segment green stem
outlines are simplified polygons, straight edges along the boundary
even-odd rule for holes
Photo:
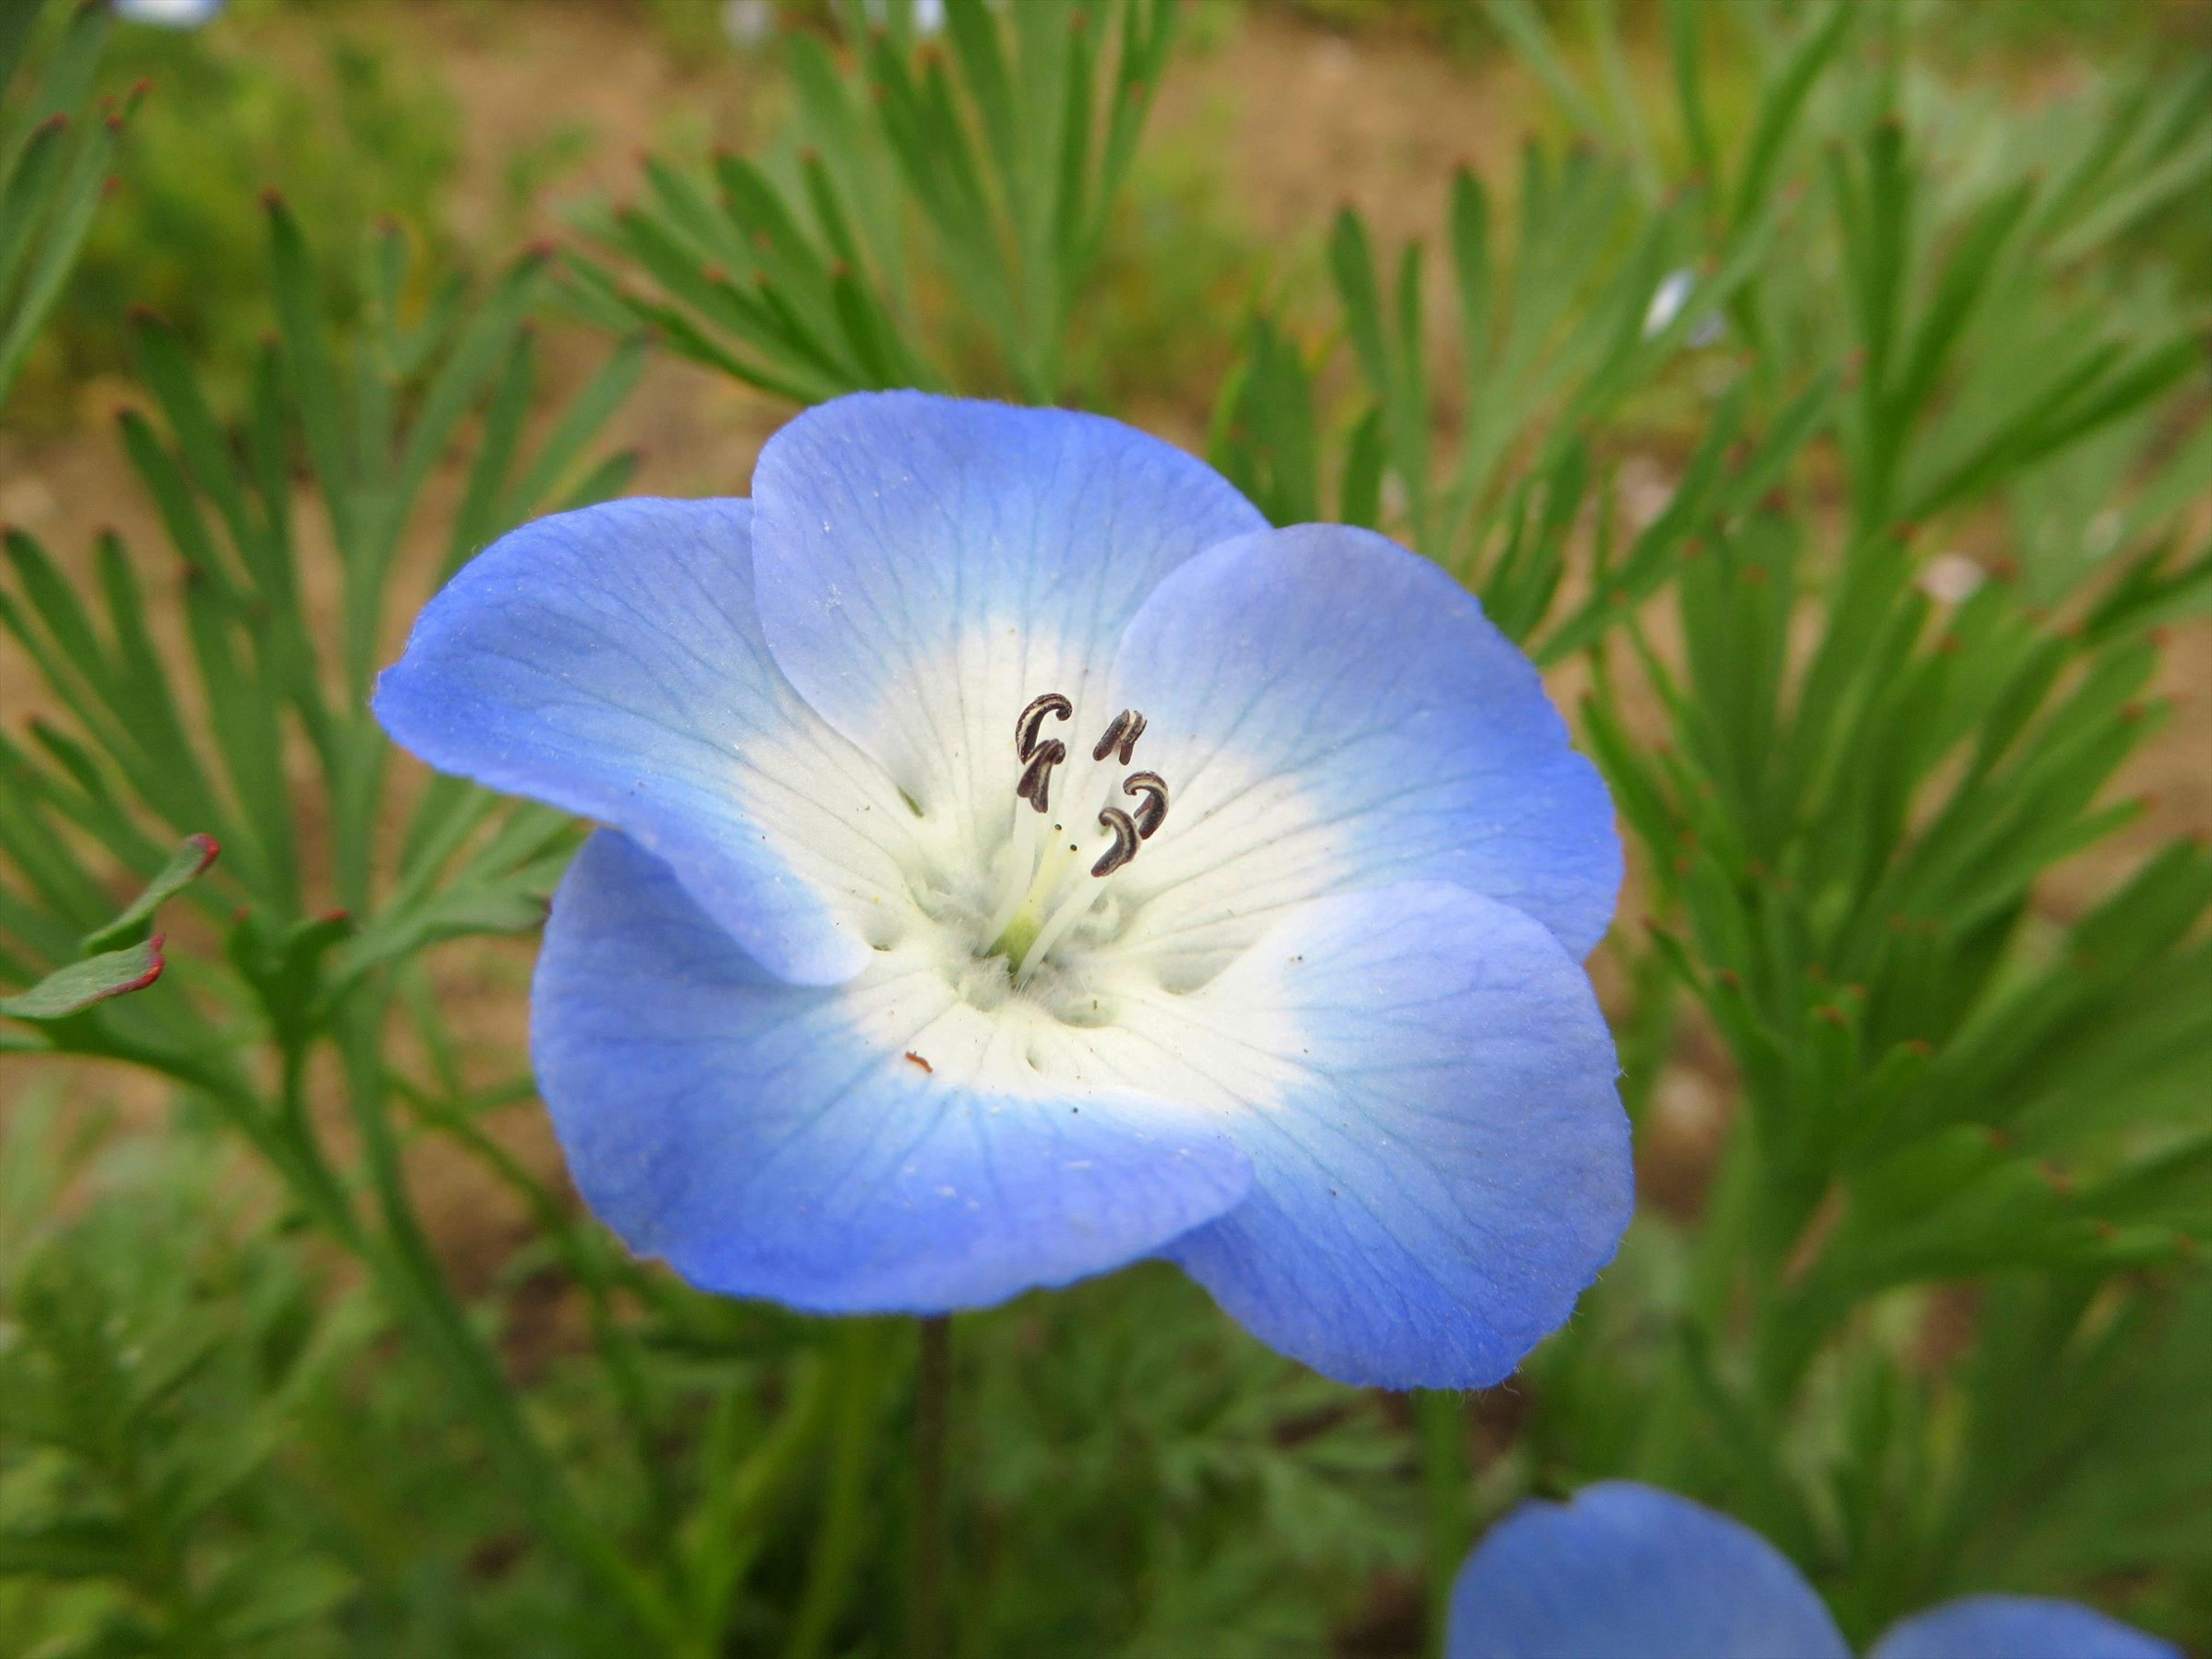
[[[945,1498],[949,1402],[951,1383],[951,1325],[947,1316],[921,1320],[914,1448],[915,1503],[910,1616],[909,1649],[915,1659],[942,1659],[945,1648],[943,1617],[943,1583],[945,1565]]]
[[[499,1467],[546,1538],[600,1588],[661,1652],[680,1646],[681,1627],[664,1595],[619,1554],[584,1511],[561,1470],[526,1420],[501,1368],[472,1326],[411,1204],[389,1117],[380,1040],[385,998],[369,993],[343,1011],[337,1025],[353,1111],[386,1233],[369,1254],[369,1263],[423,1340],[423,1349],[446,1370],[456,1401],[471,1416]]]
[[[357,1253],[364,1248],[359,1221],[341,1183],[326,1162],[307,1152],[279,1127],[280,1107],[266,1104],[227,1062],[158,1047],[101,1030],[88,1037],[71,1030],[70,1042],[58,1045],[58,1051],[92,1055],[137,1066],[198,1091],[278,1174],[305,1212],[339,1242]]]
[[[1469,1472],[1464,1434],[1464,1396],[1455,1392],[1424,1389],[1414,1395],[1414,1407],[1426,1510],[1426,1553],[1428,1586],[1428,1653],[1442,1655],[1453,1580],[1472,1540],[1469,1520]]]
[[[1632,971],[1633,987],[1631,1017],[1620,1034],[1620,1057],[1624,1073],[1620,1086],[1621,1103],[1632,1124],[1640,1126],[1657,1083],[1675,1048],[1678,1025],[1676,983],[1663,951],[1651,947],[1636,954]]]
[[[686,1653],[698,1659],[715,1659],[724,1652],[728,1607],[770,1533],[775,1510],[798,1480],[819,1441],[830,1431],[836,1379],[832,1366],[803,1359],[793,1388],[770,1431],[740,1462],[733,1455],[745,1403],[733,1391],[720,1401],[707,1448],[709,1488],[683,1531],[694,1638]]]
[[[1760,1176],[1748,1124],[1739,1118],[1721,1155],[1699,1218],[1682,1319],[1686,1328],[1672,1348],[1670,1361],[1659,1377],[1637,1441],[1632,1468],[1638,1478],[1660,1485],[1680,1485],[1685,1477],[1680,1465],[1690,1445],[1699,1411],[1692,1343],[1702,1340],[1709,1352],[1721,1342],[1747,1239],[1754,1184]]]
[[[492,1174],[523,1200],[583,1292],[593,1347],[607,1370],[623,1419],[630,1434],[655,1520],[672,1526],[677,1503],[659,1447],[638,1342],[617,1316],[613,1302],[615,1281],[602,1247],[573,1219],[551,1193],[504,1147],[475,1125],[460,1104],[437,1100],[395,1075],[392,1085],[423,1125],[449,1136],[484,1163]]]
[[[839,1334],[831,1412],[830,1460],[823,1516],[810,1566],[808,1582],[785,1650],[786,1659],[820,1659],[842,1614],[860,1556],[866,1526],[866,1482],[871,1462],[882,1376],[881,1327],[874,1321],[851,1319]]]

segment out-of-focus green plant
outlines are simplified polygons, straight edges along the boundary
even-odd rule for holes
[[[1095,270],[1178,23],[1170,0],[1081,0],[994,10],[983,0],[947,0],[943,41],[916,48],[911,0],[890,0],[872,15],[856,0],[837,5],[854,69],[811,33],[790,34],[788,65],[799,98],[799,154],[775,173],[738,155],[717,156],[709,181],[649,158],[645,199],[623,210],[581,216],[582,228],[623,264],[572,258],[577,304],[611,326],[652,326],[669,349],[752,385],[807,403],[849,391],[895,386],[1011,390],[1029,401],[1052,401],[1065,389],[1077,302]],[[963,371],[963,349],[986,345],[991,367],[980,375]]]
[[[445,264],[459,256],[445,225],[444,196],[459,161],[456,109],[434,69],[344,14],[327,9],[314,39],[301,42],[307,72],[254,49],[252,31],[271,21],[228,17],[195,32],[132,26],[114,31],[101,78],[114,87],[144,84],[155,90],[133,124],[137,136],[115,170],[118,188],[94,227],[52,336],[55,374],[114,373],[129,361],[126,314],[136,306],[158,310],[212,373],[249,362],[266,313],[261,290],[263,231],[257,204],[264,189],[282,190],[306,234],[328,252],[328,276],[338,316],[350,325],[373,301],[357,281],[364,253],[387,218],[437,239]],[[221,407],[243,400],[243,380],[212,388]]]
[[[1546,661],[1587,646],[1665,580],[1705,520],[1739,511],[1782,474],[1823,415],[1832,389],[1822,380],[1805,387],[1747,459],[1730,453],[1747,435],[1741,394],[1718,404],[1667,508],[1634,532],[1622,531],[1605,502],[1588,433],[1671,363],[1705,307],[1723,302],[1757,268],[1764,238],[1750,238],[1670,316],[1655,319],[1651,301],[1686,232],[1684,212],[1662,211],[1638,226],[1626,170],[1582,151],[1558,159],[1534,144],[1523,155],[1516,237],[1509,254],[1495,250],[1489,191],[1464,169],[1453,180],[1449,232],[1460,359],[1452,453],[1439,469],[1431,454],[1444,401],[1432,374],[1422,247],[1404,249],[1386,301],[1363,220],[1349,210],[1338,216],[1328,257],[1364,395],[1334,457],[1322,453],[1314,398],[1316,369],[1275,321],[1259,314],[1248,325],[1249,359],[1223,383],[1210,443],[1212,459],[1279,523],[1316,515],[1332,476],[1338,519],[1389,529],[1462,577],[1502,628]],[[1566,584],[1571,538],[1590,503],[1600,502],[1589,565],[1579,592]]]
[[[9,533],[13,589],[0,599],[0,622],[36,665],[64,719],[33,720],[27,744],[1,747],[0,844],[8,858],[0,975],[35,985],[6,1009],[30,1024],[9,1046],[122,1060],[188,1088],[264,1158],[301,1218],[362,1260],[446,1379],[453,1408],[475,1427],[520,1509],[602,1595],[608,1619],[649,1618],[653,1606],[637,1573],[610,1553],[513,1397],[424,1238],[404,1173],[384,1037],[395,965],[441,938],[532,927],[574,840],[566,819],[452,785],[433,786],[414,808],[395,860],[380,860],[390,750],[365,707],[401,562],[425,486],[472,416],[477,441],[442,545],[447,570],[501,530],[542,507],[596,499],[620,487],[632,457],[584,465],[590,437],[636,374],[639,349],[624,347],[534,446],[522,443],[537,378],[527,314],[544,277],[543,255],[526,258],[474,311],[449,281],[410,319],[405,240],[395,229],[373,243],[362,279],[373,311],[351,362],[331,349],[317,270],[290,210],[272,198],[267,214],[279,333],[258,355],[249,412],[235,430],[217,422],[173,328],[148,318],[139,326],[140,363],[160,422],[127,411],[120,434],[172,542],[188,649],[181,664],[149,629],[143,568],[112,534],[97,549],[97,602],[89,605],[30,537]],[[106,919],[109,872],[161,867],[163,832],[213,835],[225,851],[215,877],[187,890],[224,925],[222,966],[196,957],[193,972],[55,1018],[24,1004]],[[340,1170],[309,1098],[309,1067],[322,1049],[343,1069],[368,1190]],[[303,460],[317,482],[324,544],[295,499],[294,467]],[[337,586],[334,623],[314,621],[316,563],[328,562]]]
[[[36,74],[21,73],[38,33],[43,0],[13,0],[0,15],[0,404],[3,406],[40,330],[58,301],[109,184],[118,133],[139,100],[137,93],[89,110],[89,93],[108,27],[107,9],[95,0],[80,0]]]
[[[21,1101],[0,1127],[0,1395],[9,1406],[0,1435],[0,1638],[12,1651],[313,1656],[337,1651],[325,1625],[354,1586],[310,1496],[282,1467],[285,1436],[307,1396],[330,1388],[375,1331],[359,1294],[337,1296],[307,1273],[305,1258],[264,1226],[210,1224],[222,1211],[221,1154],[204,1142],[155,1161],[115,1151],[97,1157],[93,1135],[64,1139],[52,1091]],[[64,1189],[74,1182],[98,1188],[90,1206],[64,1220]]]

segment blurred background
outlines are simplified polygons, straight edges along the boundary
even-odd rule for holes
[[[258,632],[272,594],[306,640],[344,637],[319,672],[334,727],[443,569],[535,511],[607,494],[742,495],[761,442],[801,404],[856,385],[926,385],[1107,411],[1211,457],[1277,519],[1338,517],[1383,527],[1444,561],[1544,665],[1606,768],[1636,851],[1621,922],[1592,969],[1620,1036],[1638,1139],[1639,1221],[1621,1260],[1571,1327],[1505,1388],[1468,1400],[1384,1397],[1326,1384],[1253,1345],[1165,1269],[1146,1268],[957,1322],[949,1650],[963,1654],[1409,1655],[1433,1650],[1439,1580],[1482,1526],[1527,1494],[1632,1472],[1721,1504],[1769,1532],[1863,1638],[1899,1613],[1972,1588],[2077,1595],[2212,1656],[2212,1310],[2195,1239],[2212,1210],[2212,7],[2202,0],[1186,0],[1155,57],[1156,8],[1012,1],[1081,14],[1100,136],[1083,222],[1025,288],[1024,221],[1004,211],[1020,323],[1001,328],[925,137],[901,137],[902,91],[950,64],[975,153],[993,149],[940,8],[824,0],[235,0],[37,13],[0,123],[0,160],[31,155],[51,107],[114,140],[86,175],[81,246],[31,307],[35,265],[3,247],[10,648],[1,652],[0,991],[17,991],[153,878],[178,836],[235,818],[214,871],[167,911],[169,975],[0,1048],[0,1654],[902,1652],[912,1333],[717,1304],[620,1260],[577,1212],[523,1053],[532,908],[572,843],[567,826],[453,799],[316,728]],[[143,571],[145,637],[176,669],[206,810],[168,784],[161,730],[112,741],[43,581],[106,607],[119,684],[131,649],[112,567]],[[1869,677],[1778,807],[1756,779],[1808,716],[1781,689],[1849,620],[1844,573],[1895,569],[1838,661]],[[1803,1200],[1717,1232],[1744,1122],[1833,1111],[1765,1176]],[[187,591],[200,572],[246,596],[208,623]],[[81,86],[38,79],[97,21]],[[1797,871],[1805,913],[1779,921],[1771,870]],[[1872,840],[1829,846],[1820,823],[1863,811]]]

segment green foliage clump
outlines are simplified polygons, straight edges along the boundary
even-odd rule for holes
[[[0,1432],[0,1640],[12,1652],[308,1655],[338,1651],[323,1626],[355,1591],[354,1575],[321,1534],[313,1498],[282,1466],[287,1430],[307,1395],[331,1388],[368,1333],[357,1297],[332,1310],[302,1255],[264,1229],[209,1224],[219,1212],[221,1152],[204,1141],[130,1146],[95,1157],[89,1135],[64,1143],[52,1094],[19,1102],[0,1134],[0,1389],[9,1407]],[[81,1209],[63,1201],[65,1189],[89,1185]]]
[[[17,74],[37,43],[41,11],[39,0],[16,0],[0,18],[0,403],[4,403],[52,311],[63,296],[65,281],[92,225],[120,129],[137,99],[119,106],[111,99],[93,106],[88,94],[106,31],[106,15],[96,7],[81,6],[51,40],[37,73]]]
[[[133,307],[151,308],[179,329],[192,352],[212,367],[247,363],[266,315],[258,289],[264,191],[278,191],[329,258],[340,318],[357,318],[368,298],[355,275],[380,222],[395,219],[436,239],[447,262],[462,252],[443,222],[443,202],[459,162],[457,111],[433,70],[377,29],[271,30],[270,19],[246,17],[193,33],[141,27],[117,29],[102,67],[101,83],[119,90],[143,84],[154,90],[133,121],[137,140],[122,149],[114,196],[95,223],[52,339],[49,378],[119,371],[129,359],[124,315]],[[242,391],[242,374],[234,369],[221,392],[226,401]],[[253,44],[265,32],[284,57]]]

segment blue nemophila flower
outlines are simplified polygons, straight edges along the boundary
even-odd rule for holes
[[[1631,1204],[1628,1146],[1609,1038],[1578,962],[1607,927],[1620,868],[1607,798],[1522,658],[1440,570],[1376,535],[1335,526],[1275,531],[1222,478],[1177,450],[1101,417],[895,393],[845,398],[799,417],[766,446],[749,501],[628,500],[537,521],[485,551],[427,607],[375,703],[393,737],[433,764],[602,821],[557,894],[533,990],[533,1058],[555,1124],[586,1200],[629,1243],[706,1288],[827,1311],[932,1311],[984,1304],[1158,1254],[1176,1260],[1261,1338],[1338,1377],[1401,1385],[1492,1382],[1554,1327],[1613,1249]]]
[[[1492,1530],[1471,1555],[1455,1584],[1447,1643],[1448,1659],[1850,1659],[1849,1650],[1820,1597],[1784,1555],[1748,1528],[1678,1495],[1629,1481],[1587,1486],[1568,1504],[1530,1501]],[[1898,1623],[1877,1641],[1868,1659],[2182,1659],[2170,1645],[2072,1601],[1990,1595],[1961,1598]]]

